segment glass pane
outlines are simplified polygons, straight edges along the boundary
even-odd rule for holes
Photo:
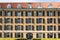
[[[8,38],[6,37],[12,38],[12,33],[4,33],[4,38]]]
[[[0,25],[0,30],[2,30],[2,25]]]
[[[18,11],[17,16],[21,16],[21,12],[19,12]]]
[[[26,30],[31,30],[31,26],[29,25],[30,26],[26,26]]]
[[[50,31],[53,30],[53,26],[48,26],[48,30]]]
[[[49,16],[53,16],[53,12],[49,12]]]
[[[42,30],[42,26],[37,26],[37,30]]]
[[[11,16],[11,12],[9,12],[8,11],[7,16]]]
[[[43,13],[42,12],[38,12],[38,16],[43,16]]]
[[[42,33],[38,33],[37,38],[43,38],[43,34]]]
[[[31,23],[31,18],[27,18],[26,21],[26,23]]]
[[[15,33],[15,38],[23,38],[23,33]]]
[[[47,36],[49,38],[53,38],[53,34],[52,33],[48,33]]]
[[[32,13],[30,12],[27,13],[28,16],[32,16]]]

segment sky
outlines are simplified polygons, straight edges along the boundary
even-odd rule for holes
[[[0,0],[0,2],[60,2],[60,0]]]

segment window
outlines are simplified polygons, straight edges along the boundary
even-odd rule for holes
[[[50,4],[49,3],[48,8],[53,8],[52,4]]]
[[[11,8],[11,4],[9,4],[8,3],[7,8]]]
[[[47,36],[47,38],[53,38],[53,33],[48,33]]]
[[[30,4],[28,4],[28,8],[32,8],[32,5]]]
[[[21,8],[21,4],[19,4],[18,3],[17,8]]]
[[[23,26],[21,25],[17,25],[16,27],[15,25],[15,30],[23,30]]]
[[[13,29],[12,25],[5,25],[4,28],[4,30],[13,30]]]
[[[48,28],[47,29],[48,31],[52,31],[53,30],[53,26],[51,25],[46,27]]]
[[[15,23],[23,23],[23,18],[15,18]]]
[[[34,13],[32,12],[26,12],[26,16],[34,16]]]
[[[15,12],[15,16],[23,16],[23,12],[21,11],[17,11],[19,12]]]
[[[58,22],[60,25],[60,18],[58,18]]]
[[[37,33],[36,36],[38,38],[43,38],[43,34],[41,33]]]
[[[2,38],[2,33],[0,33],[0,38]]]
[[[12,38],[12,34],[13,33],[8,32],[4,33],[4,38]]]
[[[12,16],[13,12],[12,14],[12,11],[7,11],[9,12],[5,12],[5,16]]]
[[[2,11],[0,11],[0,16],[2,16]]]
[[[39,25],[40,26],[36,26],[36,30],[43,30],[43,26]]]
[[[44,16],[44,11],[37,11],[36,16]]]
[[[2,25],[0,25],[0,30],[2,30]]]
[[[53,16],[54,13],[51,11],[47,11],[47,16]]]
[[[52,23],[53,21],[53,19],[52,18],[48,18],[47,21],[47,23]]]
[[[34,26],[28,25],[26,26],[26,30],[34,30]]]
[[[56,18],[54,18],[54,22],[56,25]]]
[[[38,6],[38,8],[42,8],[41,2]]]
[[[32,18],[26,18],[26,23],[34,23],[34,19]]]
[[[60,11],[58,11],[58,16],[60,16]]]
[[[2,23],[2,18],[0,18],[0,23]]]
[[[58,33],[58,38],[60,38],[60,33]]]
[[[56,38],[56,33],[54,33],[54,38]]]
[[[54,26],[54,31],[56,31],[56,26]]]
[[[60,31],[60,26],[58,26],[58,31]]]
[[[6,23],[13,23],[13,19],[11,18],[5,18],[4,21]]]
[[[36,21],[36,23],[43,23],[43,19],[41,18],[37,18]]]
[[[20,33],[15,33],[15,38],[23,38],[23,33],[22,33],[18,32]]]

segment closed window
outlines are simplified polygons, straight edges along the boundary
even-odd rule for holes
[[[12,16],[13,15],[12,11],[8,11],[7,13],[5,10],[5,16]]]
[[[60,31],[60,26],[58,26],[58,31]]]
[[[53,33],[48,33],[47,36],[47,38],[53,38]]]
[[[60,33],[58,33],[58,38],[60,38]]]
[[[4,33],[4,38],[12,38],[12,34],[13,33],[8,32]]]
[[[16,27],[15,25],[15,30],[23,30],[23,26],[21,25],[17,25]]]
[[[54,12],[52,11],[47,11],[47,16],[55,16],[55,10]]]
[[[47,21],[47,23],[52,23],[53,21],[53,19],[52,18],[48,18]]]
[[[0,11],[0,16],[2,16],[2,11]]]
[[[23,19],[21,18],[15,18],[15,23],[23,23]]]
[[[0,22],[1,24],[3,20],[1,19],[3,18],[0,18]]]
[[[0,38],[2,38],[2,33],[0,33]]]
[[[21,11],[17,11],[19,12],[15,12],[15,16],[23,16],[23,12]]]
[[[58,22],[60,25],[60,18],[58,18]]]
[[[56,18],[54,18],[54,22],[56,25]]]
[[[17,33],[19,32],[15,33],[15,38],[23,38],[23,33],[19,33],[21,32]]]
[[[36,30],[43,30],[43,26],[41,25],[37,26],[36,25]]]
[[[26,16],[34,16],[34,13],[32,12],[26,12]]]
[[[54,26],[54,31],[56,31],[56,26]]]
[[[48,27],[47,25],[47,30],[50,31],[54,30],[55,32],[56,30],[56,26],[49,25]]]
[[[37,18],[36,21],[36,23],[43,23],[43,19],[41,18]]]
[[[43,38],[43,34],[41,33],[37,33],[36,36],[38,38]]]
[[[54,38],[56,38],[56,33],[54,33]]]
[[[58,11],[58,16],[60,16],[60,11]]]
[[[13,19],[11,18],[5,18],[4,21],[6,23],[13,23]]]
[[[53,26],[51,25],[46,27],[48,28],[47,29],[48,31],[52,31],[53,30]]]
[[[47,14],[47,16],[53,16],[53,12],[52,11],[48,11]]]
[[[2,30],[2,25],[0,25],[0,30]]]
[[[13,30],[13,29],[12,25],[5,25],[4,28],[4,30]]]
[[[26,30],[34,30],[34,26],[28,25],[26,26]]]
[[[34,19],[32,18],[26,18],[26,23],[34,23]]]
[[[36,16],[44,16],[44,11],[37,11]]]

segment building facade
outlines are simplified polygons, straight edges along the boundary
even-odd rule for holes
[[[25,38],[29,37],[29,39],[32,35],[32,38],[56,38],[60,38],[60,3],[58,2],[49,3],[47,2],[40,2],[36,3],[38,2],[35,2],[31,3],[33,2],[28,3],[24,2],[25,3],[0,3],[0,38]],[[58,40],[60,40],[60,39],[57,39]],[[55,39],[52,39],[54,40],[55,40]],[[30,36],[27,36],[28,35]]]

